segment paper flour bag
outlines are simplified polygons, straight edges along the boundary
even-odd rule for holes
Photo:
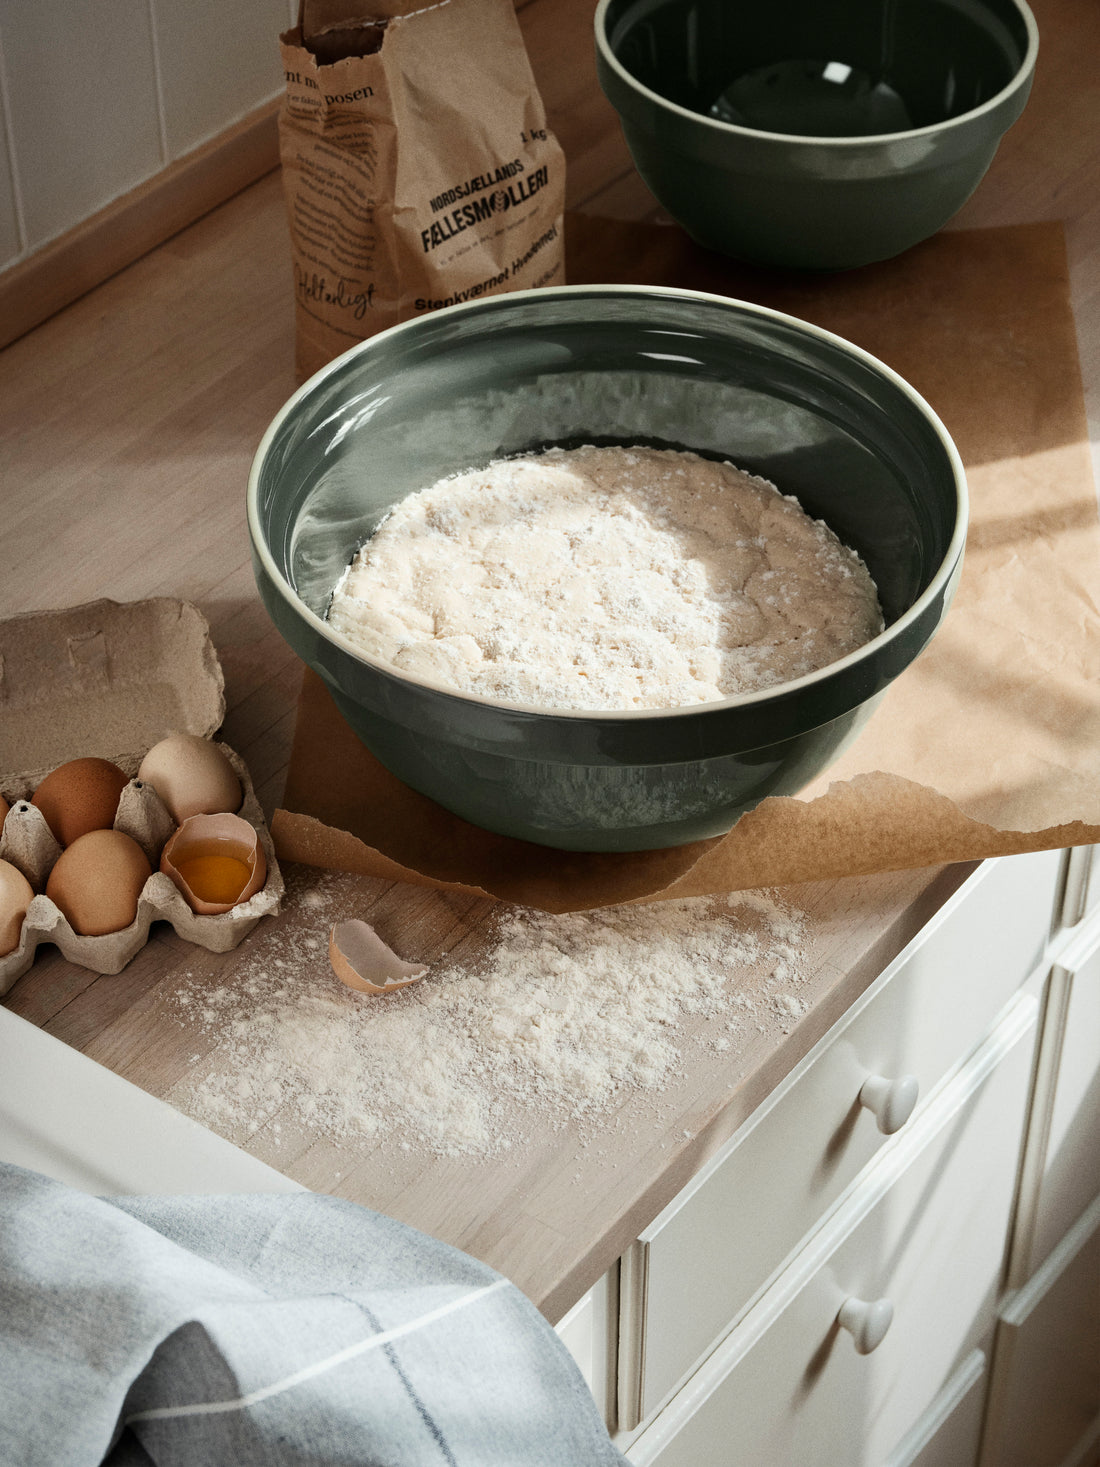
[[[301,0],[298,26],[281,37],[286,87],[280,119],[280,150],[292,247],[296,309],[296,367],[303,379],[352,345],[389,325],[454,303],[514,289],[563,283],[564,156],[546,121],[511,0],[373,0],[369,15],[353,8],[357,0]]]

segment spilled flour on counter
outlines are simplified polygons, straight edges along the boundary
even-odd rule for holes
[[[379,1000],[355,994],[336,981],[326,959],[328,923],[347,914],[339,877],[312,875],[310,889],[288,880],[288,902],[309,914],[310,923],[257,931],[250,955],[226,983],[187,980],[174,999],[178,1016],[217,1040],[208,1075],[171,1095],[172,1103],[232,1139],[244,1138],[276,1114],[332,1139],[418,1145],[440,1155],[487,1156],[518,1144],[537,1127],[583,1124],[610,1110],[630,1090],[656,1091],[674,1081],[681,1066],[681,1027],[690,1015],[706,1018],[704,1045],[714,1054],[736,1049],[738,1034],[749,1028],[786,1032],[805,1006],[798,995],[806,919],[769,893],[747,892],[555,916],[524,909],[503,909],[485,956],[470,968],[444,959],[420,983]]]

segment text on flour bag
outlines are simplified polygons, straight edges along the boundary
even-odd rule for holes
[[[384,328],[452,304],[510,290],[564,284],[563,218],[565,158],[547,123],[511,0],[373,0],[368,14],[358,0],[300,0],[298,25],[280,38],[286,86],[280,117],[280,152],[293,261],[297,373],[303,379],[350,346]]]

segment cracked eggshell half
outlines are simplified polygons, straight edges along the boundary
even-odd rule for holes
[[[257,830],[246,820],[234,814],[198,814],[185,819],[168,841],[161,855],[160,870],[172,880],[192,911],[199,915],[220,915],[245,902],[263,887],[267,876],[267,861]]]
[[[330,933],[329,950],[330,963],[337,978],[351,989],[373,995],[384,995],[418,982],[428,971],[427,966],[407,963],[393,952],[369,924],[359,919],[349,919],[333,925]]]

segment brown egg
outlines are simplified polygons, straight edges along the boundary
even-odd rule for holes
[[[23,923],[29,906],[34,894],[30,884],[17,867],[5,860],[0,860],[0,958],[18,948]]]
[[[190,816],[172,836],[164,847],[160,863],[160,870],[170,877],[194,912],[201,915],[218,915],[247,900],[264,886],[267,873],[266,857],[255,828],[237,815],[224,813]]]
[[[2,831],[5,820],[10,809],[9,805],[5,798],[0,793],[0,831]]]
[[[209,740],[196,735],[174,734],[162,740],[147,752],[138,771],[138,779],[152,785],[177,824],[194,815],[239,811],[244,795],[237,774],[222,750]]]
[[[135,920],[140,892],[153,870],[137,842],[121,831],[100,829],[81,835],[64,850],[51,870],[45,893],[60,909],[76,933],[85,936],[98,936],[128,928]]]
[[[90,831],[112,828],[121,793],[129,779],[118,766],[102,757],[83,757],[68,762],[55,769],[41,781],[30,802],[41,811],[56,840],[64,847]]]

